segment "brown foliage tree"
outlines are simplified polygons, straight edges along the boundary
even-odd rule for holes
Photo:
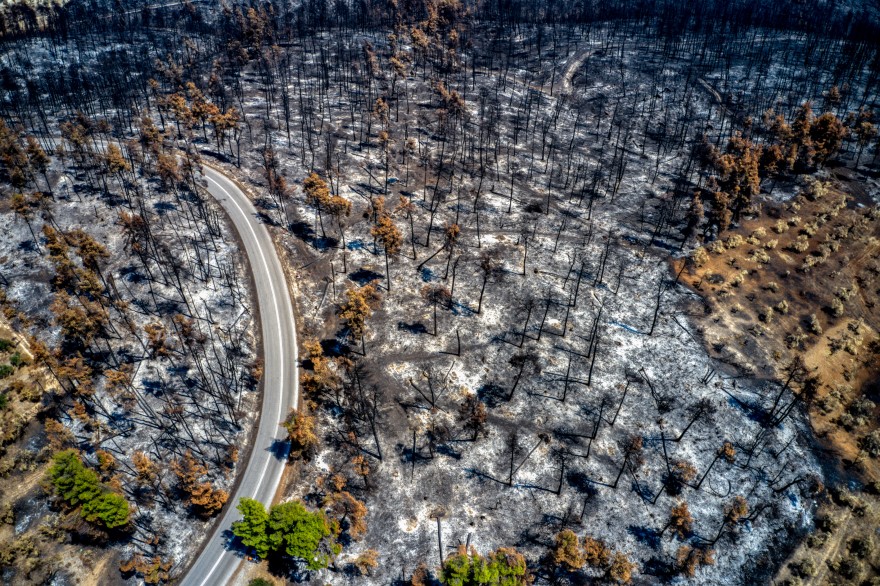
[[[291,457],[301,456],[306,458],[310,458],[316,450],[318,445],[318,438],[315,432],[315,422],[314,418],[295,409],[291,409],[285,421],[281,424],[286,430],[288,434],[287,438],[291,445]]]
[[[584,559],[586,564],[594,568],[604,568],[608,566],[611,558],[611,552],[604,541],[593,538],[589,536],[584,536],[583,541]]]
[[[359,288],[352,288],[346,291],[346,302],[340,307],[339,314],[340,318],[348,328],[352,337],[361,338],[362,344],[366,328],[366,321],[371,315],[380,298],[373,283]]]
[[[849,132],[842,122],[832,112],[826,112],[821,115],[815,120],[810,129],[810,139],[813,145],[815,152],[815,160],[821,165],[839,152],[844,140]]]
[[[136,451],[133,455],[132,461],[137,475],[137,480],[144,484],[150,484],[156,480],[159,472],[159,468],[145,452],[140,451]]]
[[[361,576],[370,575],[373,569],[377,568],[379,565],[379,560],[378,562],[379,555],[377,551],[372,549],[368,549],[363,552],[354,559],[353,564]]]
[[[394,257],[400,252],[403,240],[402,234],[395,224],[391,217],[386,214],[379,215],[376,225],[371,230],[371,235],[379,241],[383,247],[386,265],[386,273],[388,284],[388,290],[391,291],[391,281],[389,265],[389,256]]]
[[[172,460],[171,468],[177,478],[180,489],[188,496],[188,500],[197,514],[206,518],[214,515],[220,511],[228,498],[228,493],[222,490],[215,490],[210,481],[200,481],[208,472],[207,467],[196,459],[190,450],[187,450],[183,458]]]
[[[556,534],[554,547],[551,553],[552,561],[556,567],[559,567],[566,571],[572,572],[580,569],[584,566],[585,562],[584,556],[581,550],[578,537],[573,531],[566,529]]]
[[[170,571],[173,564],[172,560],[163,561],[160,557],[147,558],[140,554],[136,554],[127,561],[120,562],[120,570],[123,575],[139,574],[143,579],[145,584],[158,584],[170,581],[171,577]]]
[[[713,549],[698,547],[693,547],[689,545],[683,545],[676,551],[676,569],[681,573],[689,577],[694,577],[698,568],[701,566],[714,565],[715,561],[714,557],[715,553]]]
[[[693,519],[686,501],[682,501],[672,507],[670,511],[670,516],[669,520],[664,528],[663,533],[668,528],[672,529],[674,534],[680,539],[685,539],[691,534],[693,526]]]
[[[348,533],[352,540],[359,540],[365,535],[367,528],[365,519],[368,511],[364,503],[356,498],[347,491],[343,490],[338,490],[324,497],[323,505],[328,508],[331,513],[337,517],[340,523],[347,522],[348,526]]]
[[[54,419],[47,419],[44,424],[44,428],[46,433],[49,447],[52,452],[58,452],[74,444],[75,438],[72,432],[64,425]]]
[[[748,504],[744,497],[737,495],[732,500],[725,508],[724,520],[728,523],[737,523],[747,516],[749,511]]]
[[[669,473],[666,479],[665,485],[670,494],[675,495],[679,494],[684,486],[689,485],[697,476],[697,469],[690,463],[684,460],[674,460],[671,464]]]
[[[632,574],[636,568],[636,564],[630,561],[626,555],[620,552],[616,552],[613,557],[610,565],[607,571],[608,578],[615,584],[629,584],[632,580]]]
[[[305,341],[303,345],[306,352],[305,366],[311,365],[311,371],[306,368],[301,370],[300,381],[306,395],[311,400],[320,396],[332,390],[338,386],[339,378],[329,367],[328,359],[324,356],[322,346],[318,340],[311,339]]]

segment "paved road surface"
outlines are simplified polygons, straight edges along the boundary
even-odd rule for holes
[[[299,392],[297,370],[298,358],[293,310],[281,265],[267,228],[257,219],[257,212],[245,194],[221,172],[206,166],[203,170],[211,194],[228,213],[243,243],[255,284],[261,324],[264,355],[263,395],[261,412],[250,458],[244,470],[238,472],[240,479],[237,489],[230,497],[227,506],[204,547],[180,583],[185,586],[219,586],[228,582],[242,560],[235,552],[226,550],[224,534],[240,516],[235,506],[241,497],[252,497],[269,506],[278,487],[285,464],[286,445],[280,459],[275,449],[286,434],[279,425],[291,407],[296,406]]]

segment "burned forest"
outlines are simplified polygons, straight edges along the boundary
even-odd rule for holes
[[[880,584],[880,134],[880,10],[871,2],[595,2],[498,0],[131,2],[6,2],[0,9],[0,580],[10,584],[289,584],[497,586],[605,584]]]

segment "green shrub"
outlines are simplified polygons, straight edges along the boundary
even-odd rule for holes
[[[738,247],[743,244],[744,240],[740,235],[736,234],[729,237],[726,242],[726,247],[729,249],[734,249]]]
[[[774,315],[774,311],[772,307],[768,306],[764,306],[764,307],[758,310],[758,316],[760,320],[769,324],[772,323]]]
[[[806,558],[797,563],[793,568],[799,576],[806,578],[816,576],[818,573],[818,568],[814,560],[810,558]]]
[[[248,498],[242,498],[237,507],[238,511],[243,515],[243,519],[233,523],[232,529],[234,534],[241,539],[243,545],[254,549],[258,557],[265,558],[268,553],[268,541],[266,527],[268,516],[264,506],[258,501]]]
[[[863,569],[863,565],[861,561],[853,557],[848,557],[841,560],[832,567],[833,570],[841,576],[849,580],[853,580],[859,577],[862,573]]]
[[[876,430],[871,433],[863,437],[860,442],[860,447],[868,453],[871,457],[880,458],[880,430]]]
[[[696,265],[701,266],[710,260],[707,252],[705,248],[701,247],[697,247],[692,253],[691,258]]]
[[[806,252],[809,248],[809,241],[805,235],[799,235],[796,239],[789,244],[788,248],[792,251],[801,253]]]
[[[5,378],[11,375],[14,371],[14,367],[8,364],[3,364],[5,365],[0,365],[0,379]]]
[[[807,539],[807,545],[811,548],[817,549],[820,548],[826,544],[829,538],[829,534],[824,532],[820,532],[810,535]]]
[[[848,410],[854,417],[863,418],[867,418],[871,416],[876,408],[876,404],[866,397],[859,397],[850,404]]]
[[[17,345],[12,341],[4,338],[0,338],[0,352],[4,352]]]
[[[761,264],[766,264],[770,262],[770,258],[768,254],[761,249],[757,249],[752,252],[751,259],[755,262]]]
[[[298,501],[292,501],[273,506],[269,514],[268,525],[268,541],[270,549],[277,551],[281,551],[290,557],[302,559],[310,570],[316,570],[324,568],[329,564],[329,557],[326,553],[319,550],[322,541],[330,535],[329,523],[322,512],[313,513],[306,510],[303,504]]]

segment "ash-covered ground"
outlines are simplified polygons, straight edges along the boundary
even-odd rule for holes
[[[421,561],[433,567],[463,543],[485,552],[511,544],[538,563],[563,527],[601,540],[635,560],[644,584],[673,576],[676,551],[684,543],[665,530],[672,505],[687,501],[696,523],[687,544],[713,547],[716,562],[697,571],[699,584],[744,584],[765,579],[812,523],[812,493],[822,476],[806,419],[797,413],[775,426],[766,423],[778,397],[787,404],[793,396],[774,381],[772,365],[748,372],[710,357],[699,333],[704,306],[678,282],[667,261],[689,251],[681,236],[684,205],[673,193],[693,147],[691,120],[713,140],[728,135],[758,103],[794,108],[803,88],[767,96],[784,85],[785,65],[768,61],[763,79],[768,91],[754,89],[750,105],[723,97],[715,88],[711,64],[696,65],[684,51],[672,59],[644,43],[603,32],[577,37],[538,57],[527,49],[534,37],[522,35],[517,70],[482,53],[447,87],[458,89],[467,109],[456,117],[416,69],[404,82],[408,98],[390,99],[389,121],[348,118],[348,95],[330,92],[319,107],[332,149],[328,174],[334,190],[354,203],[354,211],[338,225],[304,203],[302,190],[276,216],[292,228],[277,233],[288,250],[304,332],[322,341],[326,353],[347,352],[362,369],[356,378],[345,378],[336,396],[314,397],[324,448],[288,493],[311,498],[314,477],[341,472],[369,509],[367,536],[345,548],[348,561],[367,548],[379,551],[380,567],[369,576],[320,574],[334,583],[383,584],[408,577]],[[347,290],[374,281],[383,299],[369,323],[364,348],[334,318]],[[380,196],[404,237],[402,249],[390,262],[391,291],[387,291],[383,249],[370,232]],[[730,42],[744,53],[772,53],[778,43],[802,43],[798,36],[759,31],[750,42]],[[459,409],[468,395],[476,395],[488,410],[487,426],[474,440]],[[748,514],[738,523],[725,522],[725,512],[737,495],[748,501]],[[685,461],[696,476],[674,496],[669,479]],[[308,171],[294,148],[284,164],[289,177],[302,178]],[[364,482],[349,463],[357,455],[366,456],[371,471]],[[387,100],[392,82],[388,74],[367,88]],[[628,438],[642,438],[642,453],[634,460],[624,456]],[[723,96],[751,83],[727,76]],[[732,462],[717,455],[726,441],[737,452]],[[435,307],[425,287],[446,289]],[[272,147],[288,153],[281,127]],[[824,71],[811,81],[816,89],[833,78]],[[450,245],[444,230],[454,224],[461,230]],[[389,133],[392,145],[383,153],[381,131]],[[255,113],[266,104],[255,97],[248,104]],[[380,56],[384,41],[370,38]],[[700,184],[696,169],[683,172]]]
[[[366,536],[355,542],[347,541],[338,565],[314,577],[329,583],[384,584],[409,577],[419,562],[434,568],[461,543],[484,552],[512,545],[526,555],[540,582],[552,580],[540,563],[562,528],[601,539],[639,564],[636,579],[646,584],[675,578],[674,557],[681,544],[714,548],[714,564],[698,569],[697,581],[707,584],[746,584],[765,579],[812,522],[812,492],[822,475],[807,423],[796,408],[784,421],[768,424],[778,406],[793,401],[792,392],[776,384],[771,364],[749,371],[711,357],[699,333],[704,307],[669,268],[671,259],[688,254],[696,239],[713,240],[717,230],[708,217],[686,228],[688,201],[710,182],[694,151],[706,143],[722,147],[735,132],[754,132],[767,107],[790,118],[804,98],[821,102],[830,85],[847,83],[841,97],[826,106],[841,114],[872,103],[869,50],[841,39],[823,39],[821,59],[811,58],[815,38],[806,33],[758,29],[662,36],[631,21],[572,26],[454,24],[462,15],[448,15],[443,38],[426,43],[405,26],[371,33],[349,30],[292,35],[293,16],[268,25],[260,11],[228,11],[199,21],[181,8],[180,25],[193,35],[166,55],[145,44],[101,49],[74,42],[51,51],[35,43],[47,72],[61,72],[72,57],[97,72],[109,62],[156,61],[154,86],[140,75],[108,77],[107,84],[142,86],[147,110],[160,115],[171,134],[190,123],[192,144],[249,183],[288,263],[302,334],[320,341],[339,381],[306,400],[317,419],[322,448],[310,462],[299,462],[283,497],[302,497],[320,507],[319,477],[340,473],[350,491],[368,507]],[[337,319],[346,292],[372,283],[382,296],[362,341]],[[195,101],[184,83],[192,80],[215,105],[239,112],[233,128],[185,119]],[[349,215],[316,210],[301,182],[313,170],[353,206]],[[389,261],[370,229],[385,214],[400,230],[403,246]],[[665,529],[671,506],[687,501],[694,519],[693,533],[681,540]],[[347,563],[369,548],[378,551],[380,566],[362,577]],[[486,408],[486,423],[473,433],[461,404]],[[9,63],[30,63],[32,55],[19,46],[8,54]],[[771,183],[774,196],[795,192],[784,178]],[[737,496],[748,504],[744,514],[727,515]],[[370,473],[358,474],[351,461],[363,456]],[[850,161],[857,150],[848,141],[844,155]],[[670,479],[677,473],[688,477],[681,487]],[[174,109],[158,97],[178,96]],[[204,24],[219,21],[216,36]]]

